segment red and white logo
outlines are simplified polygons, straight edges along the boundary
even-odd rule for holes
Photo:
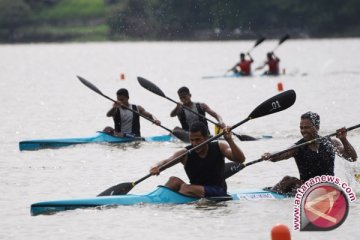
[[[295,197],[294,218],[294,230],[307,231],[328,231],[336,228],[343,224],[347,217],[349,210],[349,199],[353,202],[356,198],[351,189],[346,183],[342,183],[339,179],[330,182],[324,181],[313,181],[317,179],[311,179],[311,182],[307,182],[299,188]],[[321,176],[323,180],[326,180],[325,176]]]
[[[330,230],[335,228],[341,225],[345,220],[347,216],[349,208],[349,204],[347,198],[342,190],[332,184],[327,183],[314,186],[303,200],[303,204],[302,204],[304,215],[301,217],[306,217],[307,221],[306,220],[307,224],[301,227],[301,230]]]

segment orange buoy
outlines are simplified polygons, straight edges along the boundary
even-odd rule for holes
[[[283,91],[283,85],[280,81],[277,85],[278,90],[279,92]]]
[[[123,73],[120,74],[120,79],[123,80],[125,80],[125,74]]]
[[[271,233],[271,240],[291,240],[290,232],[289,228],[286,225],[282,224],[277,224],[272,228]]]

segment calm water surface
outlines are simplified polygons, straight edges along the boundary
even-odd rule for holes
[[[168,117],[175,104],[144,89],[136,82],[136,76],[142,76],[157,84],[167,96],[177,100],[176,90],[185,85],[190,88],[194,101],[203,101],[220,113],[228,125],[240,122],[260,103],[278,93],[277,85],[280,81],[286,89],[294,89],[297,94],[297,102],[286,111],[250,121],[237,128],[236,132],[255,136],[272,135],[274,139],[251,142],[238,142],[250,161],[259,158],[263,152],[282,150],[300,138],[299,127],[299,115],[310,110],[320,113],[321,119],[321,134],[328,134],[340,127],[358,124],[360,120],[359,104],[360,70],[360,39],[326,40],[290,40],[282,45],[276,52],[281,59],[281,68],[285,68],[287,75],[275,78],[258,77],[235,79],[202,79],[202,76],[221,75],[237,61],[239,52],[248,50],[254,45],[254,41],[212,42],[162,42],[0,45],[0,75],[1,133],[0,187],[2,191],[1,198],[0,239],[190,239],[270,239],[270,229],[277,223],[283,223],[292,228],[293,200],[277,201],[231,202],[215,207],[200,208],[195,205],[167,206],[144,206],[121,207],[98,210],[75,210],[48,216],[30,217],[30,203],[48,200],[90,197],[117,183],[137,180],[148,173],[149,167],[185,145],[181,143],[145,143],[120,146],[98,145],[86,145],[54,150],[44,150],[33,152],[18,152],[18,142],[27,139],[62,138],[91,136],[113,122],[104,115],[113,103],[86,88],[75,77],[79,75],[95,84],[104,94],[115,98],[115,91],[122,87],[129,88],[131,102],[139,104],[159,118],[164,126],[172,128],[178,124],[177,119]],[[276,163],[261,163],[250,166],[228,180],[229,190],[233,189],[272,186],[285,175],[298,175],[293,160]],[[349,215],[345,223],[337,229],[329,232],[292,232],[293,239],[357,239],[360,235],[358,230],[360,213],[360,203],[358,199],[351,207]],[[180,165],[164,171],[159,177],[153,177],[136,186],[131,193],[147,193],[166,181],[169,176],[175,175],[186,178]],[[353,174],[360,171],[359,163],[349,163],[337,158],[336,163],[336,174],[351,185],[356,192],[360,193],[360,184],[353,180]],[[276,46],[277,40],[264,42],[252,52],[255,60],[254,68],[262,63],[268,50]],[[164,134],[164,130],[142,119],[142,132],[144,136]],[[349,132],[349,139],[360,155],[360,129]],[[126,80],[120,80],[120,73],[125,73]]]

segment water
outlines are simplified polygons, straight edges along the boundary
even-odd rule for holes
[[[270,229],[277,223],[283,223],[292,228],[293,200],[278,201],[232,202],[216,207],[199,208],[194,205],[168,206],[143,206],[121,207],[98,210],[82,210],[70,211],[48,216],[30,217],[30,203],[46,200],[80,198],[94,196],[114,184],[136,180],[147,174],[150,167],[182,147],[183,143],[153,143],[129,144],[124,146],[86,145],[54,150],[44,150],[33,152],[18,152],[18,142],[27,139],[61,138],[90,136],[107,125],[112,125],[112,120],[104,116],[113,103],[88,89],[77,80],[76,75],[80,75],[93,83],[105,94],[114,98],[117,89],[124,87],[130,91],[130,102],[139,104],[162,121],[163,125],[169,128],[179,125],[177,119],[168,117],[175,104],[144,89],[136,82],[136,76],[142,76],[157,84],[168,97],[177,100],[176,89],[185,85],[189,87],[195,101],[204,101],[220,114],[228,125],[240,122],[259,104],[277,93],[277,84],[281,81],[285,89],[295,89],[297,96],[296,103],[286,111],[250,121],[237,128],[236,132],[253,136],[272,135],[274,139],[251,142],[237,142],[247,156],[247,161],[255,160],[267,151],[273,152],[282,150],[300,138],[299,127],[299,115],[310,110],[320,113],[321,119],[321,134],[328,134],[340,127],[358,124],[360,117],[359,109],[360,39],[325,40],[288,40],[275,52],[281,59],[281,68],[285,68],[288,75],[276,78],[259,77],[235,79],[201,79],[202,75],[221,75],[238,60],[239,51],[245,51],[253,46],[254,41],[212,42],[166,42],[55,44],[1,45],[0,74],[1,133],[0,170],[2,195],[0,199],[2,206],[0,239],[191,239],[270,239]],[[271,186],[285,175],[298,175],[293,160],[276,163],[260,163],[250,166],[228,180],[229,189]],[[360,206],[359,201],[352,203],[348,219],[340,228],[329,232],[292,232],[293,239],[356,239],[360,235],[356,229],[359,224]],[[157,177],[151,177],[134,188],[131,193],[142,193],[151,191],[156,185],[164,183],[169,176],[175,175],[186,179],[181,166],[174,166]],[[360,191],[359,183],[354,181],[352,175],[360,170],[359,163],[348,163],[337,157],[336,162],[336,175],[349,182],[358,195]],[[265,41],[252,52],[255,67],[261,64],[268,50],[276,47],[277,41]],[[146,136],[164,134],[164,130],[142,120],[142,134]],[[349,139],[360,154],[360,129],[349,132]],[[125,73],[125,80],[120,80],[120,73]]]

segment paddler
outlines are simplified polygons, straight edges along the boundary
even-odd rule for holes
[[[280,59],[273,53],[275,52],[268,52],[267,55],[267,59],[262,66],[257,67],[255,70],[259,70],[265,68],[263,67],[268,66],[268,70],[264,72],[264,75],[270,75],[275,76],[279,75],[279,65]]]
[[[247,60],[244,53],[241,53],[240,56],[240,62],[237,63],[230,69],[227,71],[233,71],[234,73],[239,74],[243,76],[250,76],[251,74],[251,65],[254,61],[250,54],[250,53],[245,54],[250,58],[248,59]]]
[[[110,127],[109,126],[105,127],[103,131],[111,135],[119,137],[129,136],[130,137],[141,137],[140,128],[140,119],[139,115],[129,110],[130,109],[140,113],[140,114],[149,118],[153,120],[158,126],[162,123],[154,117],[154,115],[146,111],[142,106],[129,103],[129,94],[127,89],[122,88],[117,91],[116,96],[117,94],[117,99],[116,103],[114,103],[112,108],[107,112],[106,117],[112,117],[114,121],[114,128]]]
[[[198,121],[203,122],[208,129],[207,120],[202,116],[206,116],[206,112],[212,116],[217,120],[220,127],[223,128],[226,126],[221,116],[209,107],[206,103],[194,102],[191,99],[192,96],[189,89],[185,86],[180,88],[177,93],[182,104],[179,103],[171,112],[169,116],[173,117],[177,116],[179,120],[184,131],[189,131],[189,126]],[[184,106],[190,109],[198,114],[198,115],[186,109]],[[176,127],[173,131],[178,131],[182,129],[177,127]]]
[[[185,171],[191,183],[186,183],[181,179],[174,176],[170,177],[165,186],[185,195],[202,198],[203,197],[226,196],[227,192],[227,187],[224,176],[225,158],[235,162],[241,163],[245,161],[245,157],[243,151],[233,142],[232,135],[227,127],[223,129],[226,142],[222,141],[217,141],[211,142],[187,154],[179,160],[184,166]],[[183,149],[176,152],[170,157],[158,163],[149,170],[152,175],[159,175],[161,166],[170,162],[192,148],[208,140],[209,134],[206,125],[201,122],[196,122],[190,126],[189,136],[191,144]],[[174,165],[179,162],[175,162],[170,166]]]
[[[291,158],[292,156],[294,158],[298,168],[300,178],[286,176],[271,189],[281,193],[294,193],[303,184],[310,179],[317,176],[328,175],[334,176],[334,168],[335,154],[351,162],[355,162],[357,159],[357,154],[354,148],[347,139],[347,132],[345,127],[336,130],[338,139],[325,138],[317,142],[315,142],[282,154],[276,157],[270,158],[269,159],[270,153],[263,154],[262,159],[274,162]],[[320,126],[320,117],[317,113],[311,112],[307,112],[301,115],[300,124],[300,131],[303,138],[295,144],[300,144],[320,137],[318,133]]]

